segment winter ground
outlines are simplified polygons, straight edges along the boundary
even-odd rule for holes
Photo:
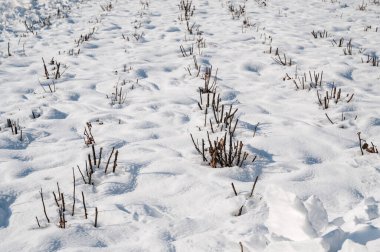
[[[39,0],[2,0],[0,7],[0,251],[316,251],[380,251],[380,155],[360,149],[358,133],[370,146],[380,144],[380,67],[367,63],[368,57],[376,62],[380,53],[380,5],[378,1],[331,0],[193,1],[195,10],[189,21],[190,26],[195,23],[191,36],[179,6],[180,0],[143,1]],[[213,168],[197,152],[190,138],[190,132],[195,139],[223,137],[225,129],[217,133],[215,118],[209,107],[204,124],[207,94],[203,94],[200,106],[199,87],[204,87],[205,69],[213,65],[211,83],[217,71],[215,94],[220,94],[220,103],[238,109],[235,116],[239,121],[233,138],[244,143],[243,150],[250,154],[241,167]],[[85,174],[85,164],[93,149],[84,143],[86,122],[91,123],[97,159],[102,148],[100,168],[93,167],[92,185],[88,185],[87,174],[83,180],[77,167]],[[57,194],[57,181],[65,201],[65,230],[59,226],[59,209],[63,204],[62,200],[54,200],[53,191]],[[193,45],[197,63],[201,68],[199,75],[190,52],[181,53],[181,44],[187,50]],[[308,72],[324,74],[322,80],[315,89]],[[103,173],[112,149],[119,150],[114,174],[114,151],[107,173]],[[337,103],[330,92],[334,86],[342,91]],[[292,64],[282,65],[275,53],[277,47],[282,60],[292,58]],[[40,193],[42,188],[49,224],[44,214]],[[81,192],[85,195],[88,216],[86,220]],[[311,31],[328,32],[314,39]],[[325,91],[330,94],[328,108],[324,103]],[[76,193],[73,198],[73,166],[75,174]],[[94,227],[96,206],[98,210],[98,226]],[[252,196],[251,189],[257,176],[258,180]],[[42,57],[46,63],[49,79],[45,73]],[[305,90],[301,80],[306,72]],[[351,38],[352,52],[346,45]],[[234,194],[231,183],[235,185],[238,196]],[[61,75],[57,75],[58,62]],[[343,37],[342,48],[338,45]]]

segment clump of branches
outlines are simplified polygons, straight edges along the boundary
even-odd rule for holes
[[[371,65],[372,66],[378,67],[379,65],[379,61],[380,63],[379,57],[375,56],[377,55],[369,56],[371,55],[366,55],[367,57],[368,58],[363,60],[363,58],[361,59],[362,61],[362,63],[367,63]]]
[[[328,37],[328,32],[326,30],[320,31],[314,31],[314,29],[311,33],[315,39],[320,38],[324,38]]]
[[[194,45],[192,44],[191,46],[186,49],[185,49],[183,45],[180,45],[180,49],[183,57],[187,57],[193,55],[194,51]]]
[[[110,94],[112,95],[108,96],[107,94],[107,99],[108,97],[111,101],[111,105],[119,104],[120,105],[125,103],[127,98],[127,91],[123,89],[123,84],[119,86],[119,82],[118,82],[115,87],[115,91]],[[126,81],[122,82],[125,83],[125,82]]]
[[[195,7],[192,2],[193,1],[185,0],[181,0],[179,6],[180,11],[182,11],[182,13],[179,19],[182,21],[183,20],[189,21],[192,16],[194,15]]]
[[[34,28],[34,27],[33,23],[29,24],[28,23],[25,19],[24,24],[25,27],[27,32],[30,32],[34,35],[38,34],[37,33]]]
[[[204,126],[206,127],[209,122],[210,128],[212,133],[219,131],[227,130],[232,137],[234,134],[239,120],[237,118],[236,114],[238,110],[237,108],[233,108],[233,105],[231,104],[228,110],[228,105],[221,104],[220,94],[212,93],[208,93],[202,94],[201,89],[199,93],[200,97],[198,104],[199,109],[204,111]],[[203,96],[206,96],[206,101],[204,101]],[[208,111],[211,109],[211,112]],[[208,115],[211,114],[211,116]]]
[[[181,0],[179,5],[178,5],[180,12],[181,10],[181,15],[177,18],[181,21],[186,21],[186,26],[187,32],[191,35],[202,35],[202,33],[199,29],[199,25],[196,25],[196,22],[190,22],[191,17],[194,15],[195,7],[192,2],[193,1],[185,0]]]
[[[248,29],[255,26],[257,24],[253,24],[248,17],[244,17],[242,24],[242,33],[243,33]]]
[[[84,130],[84,142],[88,148],[91,145],[95,144],[95,142],[94,138],[92,134],[92,126],[91,122],[87,122]]]
[[[215,93],[216,91],[217,83],[217,79],[218,69],[216,70],[212,83],[210,83],[212,76],[212,66],[205,68],[205,72],[202,78],[204,81],[204,86],[199,88],[199,89],[201,92],[202,93]]]
[[[197,59],[195,55],[193,55],[194,68],[196,71],[195,77],[196,76],[197,78],[200,74],[201,69],[201,65],[199,65]],[[186,66],[185,68],[188,72],[191,77],[192,75],[191,67],[190,64],[187,68]]]
[[[366,32],[372,29],[372,26],[370,25],[366,25],[364,28],[365,33]]]
[[[68,206],[65,201],[65,195],[60,189],[59,183],[57,181],[57,191],[52,192],[55,204],[58,209],[56,211],[58,214],[57,220],[55,222],[60,229],[65,229],[67,224],[67,216],[74,216],[76,207],[76,181],[74,169],[73,170],[73,191],[71,212],[69,215],[68,212],[69,212],[67,208]],[[47,207],[45,203],[44,194],[41,187],[39,193],[41,198],[43,209],[44,215],[48,224],[51,222],[47,211]],[[82,198],[83,209],[85,220],[88,216],[85,200],[84,194],[85,193],[81,192]],[[36,219],[38,227],[41,228],[40,221],[36,215]],[[97,224],[97,208],[96,207],[95,222],[95,228]]]
[[[306,77],[308,77],[305,72],[302,76],[297,76],[297,78],[291,78],[287,73],[286,75],[283,79],[284,81],[287,80],[293,79],[293,83],[295,84],[297,90],[300,89],[304,90],[305,89],[317,88],[317,86],[322,86],[323,75],[323,71],[319,72],[312,71],[314,72],[312,74],[310,70],[309,72],[309,79]],[[308,84],[308,87],[305,85]]]
[[[91,29],[93,30],[88,33],[84,35],[82,33],[80,36],[78,39],[79,40],[74,40],[74,41],[77,46],[78,47],[85,42],[90,40],[91,38],[95,32],[95,27],[94,27]]]
[[[143,9],[148,9],[149,7],[149,0],[140,0],[140,4],[141,4]]]
[[[24,140],[23,139],[23,134],[21,126],[20,126],[18,121],[14,121],[10,119],[7,119],[6,128],[10,128],[12,133],[12,135],[19,135],[20,137],[20,141]]]
[[[338,41],[338,43],[334,38],[331,42],[333,46],[343,47],[344,43],[344,39],[342,36]]]
[[[377,154],[379,153],[377,148],[378,147],[374,145],[373,142],[370,142],[371,145],[368,144],[366,140],[361,138],[361,132],[358,132],[359,143],[360,151],[361,149],[361,154],[364,155],[364,150],[369,153]]]
[[[190,35],[194,35],[194,29],[195,27],[198,32],[199,26],[196,26],[196,24],[194,21],[191,25],[190,21],[187,20],[186,22],[186,26],[187,30]],[[196,33],[199,34],[199,32]]]
[[[51,17],[50,15],[46,17],[39,17],[39,21],[40,27],[47,27],[51,26],[52,22],[51,24]]]
[[[276,57],[278,54],[279,49],[277,47],[274,51],[274,48],[270,45],[268,50],[267,51],[263,51],[265,52],[263,53],[270,54],[274,53]]]
[[[372,25],[367,25],[364,27],[364,31],[367,32],[371,30],[372,30]],[[377,27],[375,28],[374,26],[374,32],[378,32],[379,31],[379,27]]]
[[[94,143],[92,146],[92,155],[88,153],[87,160],[85,160],[85,169],[83,173],[79,165],[77,165],[77,168],[81,175],[84,184],[93,185],[94,185],[93,176],[93,174],[97,171],[95,170],[104,169],[104,174],[107,174],[109,168],[113,170],[112,171],[114,174],[116,172],[119,151],[114,148],[112,150],[109,155],[108,160],[107,158],[105,163],[102,159],[103,151],[103,150],[102,146],[99,150],[98,154],[96,154],[96,149]],[[100,166],[103,164],[104,168]],[[112,158],[113,156],[113,161],[111,160]]]
[[[347,55],[352,55],[352,40],[351,38],[347,44],[346,43],[346,48],[343,49],[344,54]]]
[[[207,48],[206,47],[206,41],[201,34],[197,37],[199,38],[196,38],[196,45],[198,49],[198,55],[202,55],[202,53],[201,49]]]
[[[77,48],[79,49],[74,51],[74,49],[69,49],[67,52],[68,55],[71,56],[78,56],[80,53],[80,48]],[[65,51],[64,52],[65,54]]]
[[[135,39],[137,42],[142,39],[145,34],[143,33],[145,32],[140,32],[140,33],[135,30],[135,31],[132,35]]]
[[[346,115],[345,117],[344,112],[341,113],[341,117],[340,121],[342,121],[342,122],[346,120]],[[335,122],[329,117],[327,113],[325,113],[325,114],[327,118],[330,122],[331,124],[335,124]],[[340,125],[340,128],[345,128],[345,127],[344,125]],[[354,118],[355,121],[357,118],[357,114]]]
[[[24,20],[24,22],[23,23],[26,29],[26,32],[29,32],[33,34],[33,35],[37,35],[37,29],[41,29],[42,28],[51,26],[51,17],[50,15],[46,17],[39,17],[39,19],[37,20]]]
[[[292,66],[293,63],[291,58],[287,58],[285,53],[284,53],[282,58],[280,54],[278,54],[278,50],[276,53],[276,56],[278,57],[274,57],[273,60],[277,63],[284,66]]]
[[[242,167],[244,162],[246,161],[249,155],[248,153],[242,150],[244,145],[241,141],[235,141],[232,135],[226,132],[224,136],[212,141],[208,132],[207,133],[207,140],[203,139],[202,138],[201,145],[199,144],[198,140],[195,141],[192,134],[190,134],[193,143],[196,150],[202,157],[204,162],[208,162],[209,165],[213,168],[220,168],[237,166]]]
[[[358,7],[358,10],[362,11],[366,11],[367,5],[367,3],[364,3],[364,0],[363,1]]]
[[[54,59],[54,57],[48,62],[48,66],[45,62],[44,58],[42,58],[44,73],[46,79],[52,79],[56,80],[60,78],[62,78],[61,77],[68,67],[66,65],[62,65],[61,63]],[[61,73],[62,69],[64,69],[63,72],[62,71]]]
[[[111,2],[109,2],[109,3],[104,5],[100,5],[101,9],[106,12],[106,11],[109,12],[113,9],[113,6]]]
[[[341,88],[337,89],[334,85],[329,93],[327,90],[324,95],[325,96],[320,95],[318,90],[317,89],[317,94],[319,105],[323,107],[323,109],[328,109],[329,107],[330,101],[334,101],[336,105],[341,99],[342,101]],[[345,98],[345,100],[347,103],[351,102],[354,96],[354,93],[350,94],[347,94]]]
[[[241,5],[240,3],[238,6],[235,6],[231,1],[228,6],[228,9],[233,19],[240,19],[241,16],[245,15],[246,11],[246,8],[245,3]]]

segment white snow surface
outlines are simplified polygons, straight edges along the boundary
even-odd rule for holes
[[[380,67],[367,63],[368,57],[376,61],[380,55],[380,2],[375,0],[245,0],[193,0],[194,12],[188,23],[193,26],[193,35],[189,34],[178,0],[1,0],[0,8],[0,251],[311,251],[380,251],[380,154],[360,150],[358,134],[371,146],[380,144]],[[205,68],[213,66],[211,82],[216,74],[217,92],[226,108],[233,104],[238,120],[234,140],[241,140],[248,157],[241,167],[212,168],[194,148],[190,134],[198,141],[223,137],[225,131],[212,133],[209,120],[217,127],[210,107],[204,124],[207,94],[202,95],[201,111],[199,88],[204,86]],[[85,184],[77,167],[84,173],[88,154],[92,157],[92,148],[84,143],[84,131],[87,122],[91,122],[97,159],[102,147],[102,156],[99,168],[95,167],[91,185]],[[58,194],[57,181],[65,201],[65,229],[59,226],[59,209],[52,193]],[[341,97],[337,103],[330,97],[328,108],[324,108],[324,94],[334,86],[341,90]],[[193,44],[197,63],[202,69],[197,77],[193,56],[183,57],[180,48],[182,44],[187,51]],[[324,73],[320,85],[310,88],[309,72]],[[292,58],[292,64],[284,66],[277,62],[276,47],[282,57]],[[114,173],[114,151],[106,174],[104,171],[113,147],[119,152]],[[112,102],[116,89],[122,93],[122,102]],[[328,31],[326,36],[314,38],[311,31]],[[50,224],[45,217],[40,194],[41,188]],[[84,193],[88,216],[86,220],[81,192]],[[206,44],[199,49],[196,44],[201,37]],[[18,130],[17,135],[8,124],[8,118]],[[352,53],[347,53],[347,44],[351,38]],[[42,59],[46,62],[49,79],[45,75]],[[56,63],[60,63],[60,76],[55,80],[57,69]],[[257,175],[258,180],[252,196],[251,189]],[[98,222],[95,228],[95,208],[98,208]],[[306,75],[305,90],[299,80]],[[73,167],[75,175],[75,196],[73,192]],[[233,192],[231,182],[235,185],[237,196]],[[58,196],[58,206],[64,205]],[[337,46],[343,37],[342,47]]]

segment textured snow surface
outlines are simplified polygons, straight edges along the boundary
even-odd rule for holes
[[[178,0],[114,0],[106,1],[84,0],[1,0],[0,5],[0,251],[242,251],[317,251],[380,251],[380,154],[360,151],[358,133],[371,146],[380,144],[380,67],[366,62],[380,56],[380,3],[375,0],[323,0],[231,0],[193,0],[195,9],[188,24],[193,25],[193,35],[189,34]],[[238,109],[234,117],[239,119],[234,136],[234,141],[241,140],[248,157],[241,167],[211,168],[194,147],[189,133],[201,143],[201,139],[224,137],[224,131],[212,133],[209,120],[217,127],[211,107],[205,120],[206,93],[200,106],[199,87],[204,86],[205,68],[213,66],[211,84],[217,71],[217,92],[227,111],[231,104]],[[97,159],[102,148],[101,167],[93,167],[92,185],[85,184],[77,167],[85,174],[88,153],[92,159],[92,148],[84,143],[84,132],[87,122],[91,123]],[[59,226],[59,205],[64,204],[58,195],[57,181],[65,202],[65,230]],[[180,45],[187,51],[193,45],[197,63],[202,69],[197,77],[193,56],[181,54]],[[321,84],[309,89],[310,75],[323,73]],[[342,91],[338,102],[331,98],[333,86]],[[291,65],[281,65],[275,52],[277,48],[282,60],[291,58]],[[45,217],[40,194],[41,187],[50,224]],[[84,193],[88,216],[86,220],[81,192]],[[106,175],[104,171],[113,148],[115,148]],[[328,108],[324,108],[326,90],[330,95]],[[311,31],[328,32],[315,39]],[[196,41],[202,38],[206,45],[198,49]],[[75,174],[76,191],[73,195],[73,167]],[[98,226],[94,227],[96,207],[98,211]],[[257,175],[258,179],[252,198],[251,190]],[[50,75],[47,80],[42,58]],[[114,173],[115,151],[119,151]],[[113,102],[116,90],[122,94]],[[353,53],[347,52],[350,39]],[[8,126],[8,118],[18,131]],[[237,196],[233,192],[231,182],[235,185]],[[305,90],[301,81],[306,75]],[[61,75],[56,75],[58,62]]]

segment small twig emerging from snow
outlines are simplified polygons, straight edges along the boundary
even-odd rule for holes
[[[364,155],[364,153],[362,147],[362,142],[361,135],[360,137],[361,132],[356,133],[358,134],[359,141],[360,151],[361,149],[361,154]]]
[[[85,202],[85,199],[83,191],[81,192],[82,196],[82,200],[85,213],[85,219],[87,219],[88,213],[87,215],[87,210]]]
[[[94,227],[97,227],[98,217],[98,209],[96,206],[95,211],[95,220]]]
[[[260,176],[256,176],[256,177],[255,181],[251,190],[250,197],[254,196],[253,195],[254,190],[259,177]]]
[[[235,188],[234,183],[231,183],[232,188],[234,192],[235,196],[238,196],[238,194]]]
[[[113,148],[109,157],[107,163],[105,170],[105,173],[107,173],[108,167],[112,156],[115,148],[113,146]]]
[[[325,114],[327,118],[330,122],[331,124],[335,124],[334,123],[329,117],[327,113],[325,113]]]
[[[39,228],[41,228],[39,221],[37,217],[38,216],[35,217]]]
[[[72,212],[72,216],[74,216],[75,207],[76,199],[76,188],[75,179],[75,175],[74,168],[72,168],[73,176],[73,201]]]
[[[44,213],[46,218],[48,222],[49,223],[50,223],[50,219],[48,218],[45,205],[43,195],[42,189],[41,187],[40,194],[43,206]]]

